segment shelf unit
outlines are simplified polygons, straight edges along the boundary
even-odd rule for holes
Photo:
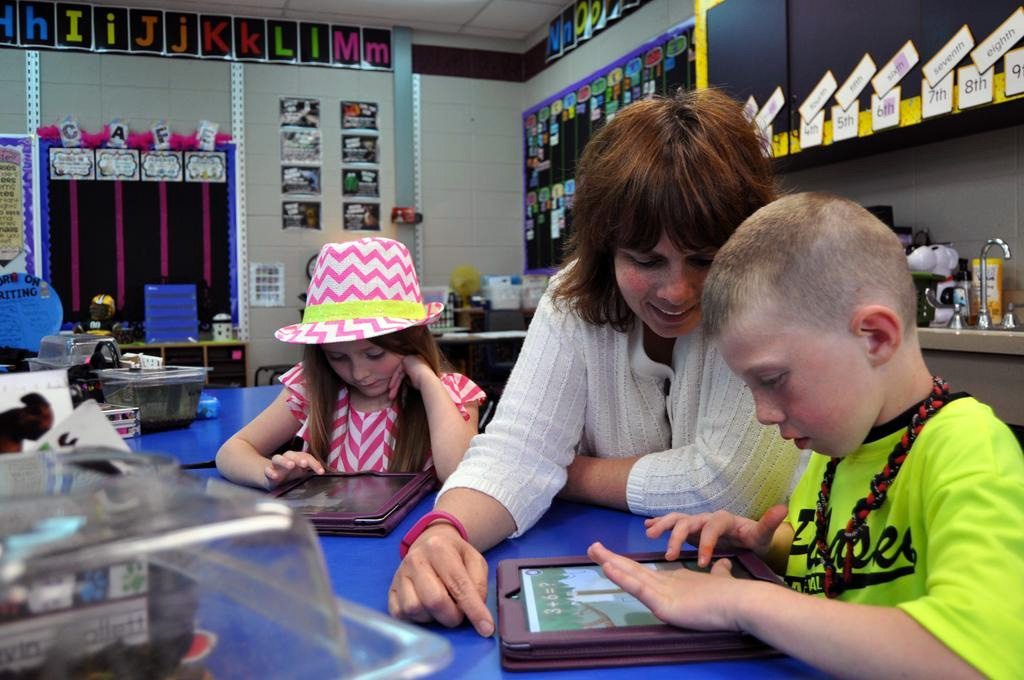
[[[165,365],[206,367],[213,369],[207,373],[207,385],[219,387],[248,387],[247,352],[247,343],[236,341],[226,342],[202,341],[193,343],[144,343],[121,345],[121,352],[131,352],[162,357]]]

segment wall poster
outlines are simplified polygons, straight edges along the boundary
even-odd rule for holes
[[[35,275],[34,245],[39,237],[35,232],[33,170],[36,156],[32,137],[27,135],[2,135],[0,139],[0,271],[22,271]]]

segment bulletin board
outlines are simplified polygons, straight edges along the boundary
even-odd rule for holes
[[[223,182],[74,179],[51,179],[44,160],[40,165],[42,275],[60,295],[64,303],[65,323],[88,319],[90,299],[101,293],[115,297],[117,321],[141,322],[144,317],[144,285],[156,283],[196,284],[200,321],[207,321],[214,314],[230,310],[233,320],[238,320],[238,275],[236,255],[235,184],[235,144],[218,144],[216,150],[226,154],[226,177]],[[60,148],[60,141],[40,140],[40,159],[48,159],[51,148]]]
[[[691,89],[695,86],[695,53],[693,47],[693,20],[676,26],[574,84],[523,112],[524,148],[524,221],[526,273],[551,274],[561,264],[564,246],[572,229],[572,203],[575,192],[575,172],[577,161],[590,137],[623,107],[634,101],[658,95],[670,94],[680,88]]]

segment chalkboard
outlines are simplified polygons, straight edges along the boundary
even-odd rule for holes
[[[575,173],[577,161],[592,134],[623,107],[636,100],[693,88],[695,83],[695,54],[693,48],[693,20],[676,26],[576,83],[523,112],[524,145],[525,229],[526,273],[552,273],[561,264],[566,241],[572,230],[572,203],[575,192]]]

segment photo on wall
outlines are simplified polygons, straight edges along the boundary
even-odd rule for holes
[[[361,135],[342,135],[342,163],[360,163],[375,164],[379,163],[379,151],[378,140],[377,136]]]
[[[342,129],[358,129],[379,130],[378,115],[378,104],[369,102],[341,101],[341,107]]]
[[[280,98],[280,124],[282,128],[290,126],[308,128],[319,128],[320,116],[320,103],[318,99],[296,98]]]
[[[321,134],[319,129],[281,129],[281,160],[285,163],[312,163],[319,164],[321,160]]]
[[[380,206],[376,203],[354,202],[343,202],[343,222],[345,231],[380,231]]]
[[[282,229],[291,229],[320,230],[321,226],[320,214],[321,204],[315,201],[287,201],[282,203]]]
[[[343,169],[342,180],[342,192],[344,196],[362,197],[379,198],[379,173],[377,170],[357,169],[347,169]]]
[[[285,280],[285,265],[281,263],[250,263],[250,276],[251,286],[250,305],[257,307],[273,307],[284,306]]]
[[[321,167],[282,166],[282,195],[321,195]]]

